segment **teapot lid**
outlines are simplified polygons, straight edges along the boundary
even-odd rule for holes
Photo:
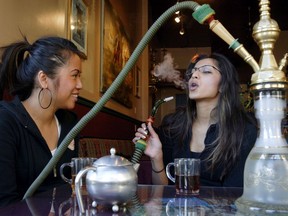
[[[116,149],[111,147],[110,152],[111,155],[104,156],[100,158],[93,163],[93,165],[100,166],[123,166],[132,165],[132,163],[130,161],[123,157],[115,155],[116,153]]]

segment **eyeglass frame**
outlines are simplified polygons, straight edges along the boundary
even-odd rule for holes
[[[203,68],[206,66],[207,68],[207,66],[211,67],[216,70],[221,74],[220,68],[219,70],[217,67],[216,67],[212,65],[203,65],[199,67],[194,67],[192,68],[190,73],[186,73],[185,75],[188,79],[192,79],[191,78],[193,74],[194,73],[198,70],[198,71],[202,73],[205,71],[201,71],[198,69]],[[191,72],[193,71],[194,69],[194,72]]]

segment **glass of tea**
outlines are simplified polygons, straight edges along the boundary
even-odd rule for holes
[[[166,165],[166,174],[169,179],[175,183],[176,189],[176,194],[179,195],[197,195],[199,194],[200,186],[200,159],[190,158],[177,158],[172,162]],[[171,174],[170,170],[171,166],[174,166],[174,178]]]
[[[63,163],[60,168],[60,174],[63,180],[68,183],[71,184],[72,192],[73,196],[75,193],[75,178],[79,171],[87,166],[92,166],[95,160],[96,162],[97,158],[79,157],[77,158],[72,158],[70,163]],[[71,169],[71,174],[72,178],[70,179],[67,178],[64,173],[64,168],[66,167],[70,167]],[[85,188],[86,187],[85,178],[81,178],[83,179],[81,183],[81,188]]]

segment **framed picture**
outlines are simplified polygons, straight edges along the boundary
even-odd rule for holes
[[[125,66],[131,54],[131,41],[117,12],[109,0],[103,0],[102,11],[102,18],[101,55],[101,92],[105,93],[117,77],[121,71]],[[127,75],[112,97],[113,100],[128,108],[133,108],[133,76],[132,69]]]
[[[134,78],[134,93],[137,98],[140,98],[141,82],[141,71],[139,67],[137,66],[136,66]]]
[[[71,33],[70,38],[73,43],[78,47],[78,49],[85,53],[87,56],[87,32],[88,12],[87,5],[82,1],[84,0],[72,0],[71,11],[71,15],[70,20],[71,18],[70,27],[71,28],[70,35]]]

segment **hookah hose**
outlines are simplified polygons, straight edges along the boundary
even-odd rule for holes
[[[132,164],[139,164],[140,159],[142,156],[146,148],[146,142],[147,138],[149,137],[146,137],[146,139],[140,139],[136,142],[135,146],[135,150],[134,152],[131,160]],[[149,117],[147,118],[146,123],[147,125],[149,122],[153,123],[155,118],[154,118],[157,111],[160,105],[171,100],[173,100],[174,97],[173,96],[158,100],[154,105],[151,111],[151,113]],[[141,204],[137,195],[136,193],[131,199],[131,202],[133,207],[136,212],[135,215],[144,215],[146,214],[145,210]]]
[[[142,156],[144,151],[145,151],[147,143],[146,145],[147,136],[146,139],[140,139],[136,142],[135,146],[135,150],[132,157],[131,161],[134,165],[135,164],[139,163],[140,159]],[[153,123],[155,118],[155,115],[160,105],[166,102],[170,101],[174,98],[173,96],[158,100],[153,107],[151,113],[151,115],[147,118],[146,123],[147,125],[149,122]]]
[[[185,1],[174,5],[165,11],[153,24],[148,30],[139,43],[124,67],[118,75],[111,85],[100,99],[91,109],[87,114],[82,117],[79,121],[71,130],[66,136],[60,144],[57,150],[54,155],[47,164],[39,175],[35,180],[30,186],[24,195],[23,199],[25,199],[33,195],[33,194],[49,174],[55,166],[67,148],[70,143],[84,127],[102,108],[116,91],[136,62],[142,52],[158,30],[163,24],[166,21],[177,11],[184,9],[190,9],[196,12],[201,19],[202,20],[207,19],[213,15],[214,11],[206,4],[201,6],[197,3],[192,1]]]

